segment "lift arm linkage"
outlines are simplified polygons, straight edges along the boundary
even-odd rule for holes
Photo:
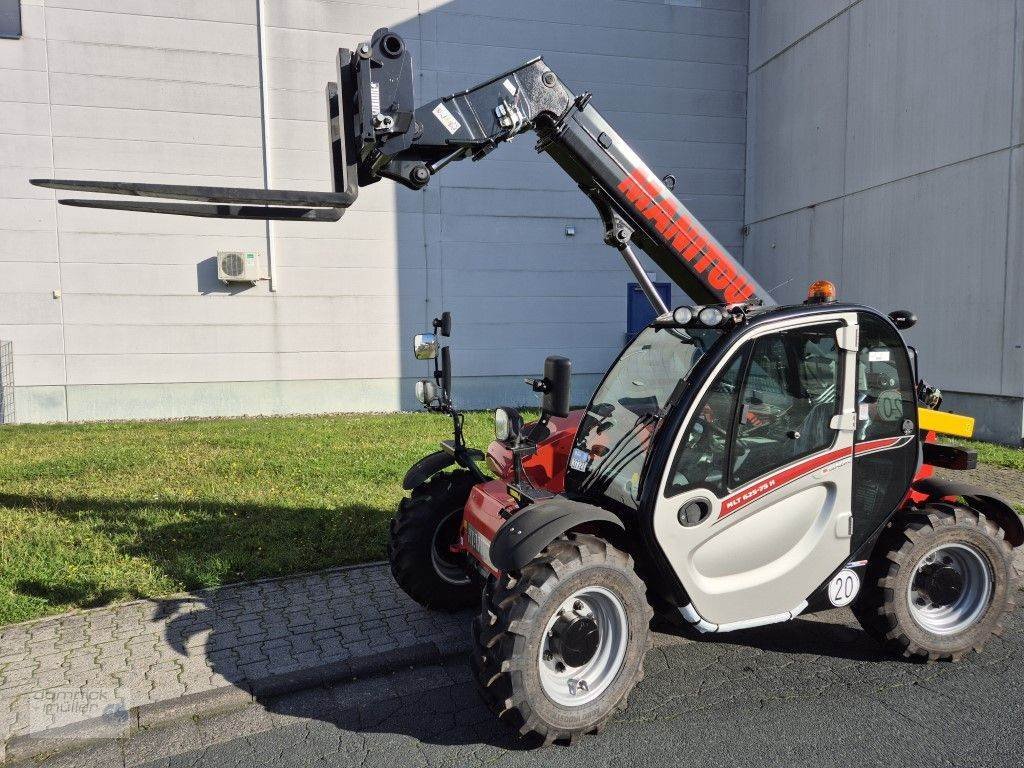
[[[402,38],[384,27],[354,51],[339,50],[337,83],[327,84],[333,193],[61,180],[33,180],[39,186],[78,191],[195,201],[191,204],[97,199],[60,200],[67,205],[219,218],[250,218],[297,221],[335,221],[357,200],[359,188],[386,178],[412,189],[421,189],[452,161],[482,159],[502,143],[530,130],[538,134],[537,151],[548,154],[596,205],[605,226],[605,241],[618,249],[658,312],[668,311],[629,246],[633,241],[697,303],[774,303],[770,296],[675,196],[590,104],[590,93],[574,94],[538,57],[476,86],[415,108],[413,59]]]

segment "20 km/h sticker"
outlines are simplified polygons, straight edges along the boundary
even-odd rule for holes
[[[829,585],[828,592],[830,602],[835,606],[840,607],[848,605],[853,601],[860,589],[860,579],[856,571],[845,569],[833,578]]]

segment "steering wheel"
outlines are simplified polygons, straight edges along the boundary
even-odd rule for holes
[[[723,439],[727,439],[729,430],[727,426],[720,423],[720,420],[716,419],[714,410],[709,403],[705,405],[700,414],[697,415],[696,420],[698,423],[702,424],[709,437],[713,436]]]
[[[715,420],[713,412],[709,406],[705,405],[701,412],[695,416],[694,420],[689,430],[685,450],[694,451],[703,444],[707,443],[708,447],[705,452],[712,454],[717,452],[715,443],[724,444],[728,438],[728,428],[721,425]]]

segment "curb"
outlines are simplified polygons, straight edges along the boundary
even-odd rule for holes
[[[197,719],[242,709],[254,704],[296,692],[335,685],[398,668],[446,660],[467,652],[468,645],[442,648],[433,642],[425,642],[397,649],[269,676],[245,683],[242,687],[227,685],[194,694],[131,708],[127,713],[96,717],[66,726],[12,737],[0,746],[0,763],[8,767],[75,751],[104,741],[124,741],[145,730],[163,727],[184,719]]]
[[[221,590],[269,583],[282,582],[314,576],[347,572],[389,565],[387,560],[375,560],[361,563],[357,563],[316,570],[302,571],[282,576],[274,576],[246,581],[231,582],[216,586],[149,597],[144,597],[97,607],[78,609],[47,615],[10,624],[0,625],[0,631],[10,630],[46,621],[55,620],[64,617],[86,615],[108,611],[114,608],[122,608],[139,605],[153,604],[196,596],[214,594]]]

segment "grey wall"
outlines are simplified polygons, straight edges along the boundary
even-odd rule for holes
[[[1024,1],[1009,0],[752,0],[750,11],[749,92],[746,189],[747,263],[767,287],[784,283],[776,293],[784,301],[799,301],[809,280],[828,277],[838,284],[841,297],[887,309],[912,308],[921,320],[907,338],[922,351],[922,375],[951,394],[950,405],[979,417],[978,436],[1020,441],[1024,371],[1021,265],[1024,246],[1024,163],[1021,110],[1024,97]]]
[[[581,399],[620,346],[625,328],[626,267],[606,246],[588,203],[552,163],[534,153],[530,137],[522,137],[481,163],[452,166],[424,193],[411,193],[384,182],[368,188],[340,223],[325,225],[222,222],[57,208],[52,193],[26,185],[30,175],[263,186],[265,172],[273,186],[328,189],[323,85],[334,76],[335,51],[365,38],[381,25],[395,26],[408,40],[419,65],[420,101],[467,86],[541,52],[572,87],[594,91],[594,102],[658,171],[676,173],[685,200],[726,246],[741,247],[748,17],[746,0],[621,1],[617,0],[374,0],[266,0],[262,63],[256,0],[24,0],[24,39],[0,41],[0,338],[14,340],[19,421],[35,421],[410,408],[412,381],[426,372],[408,353],[408,338],[443,308],[455,312],[457,383],[465,405],[529,399],[519,377],[538,372],[547,353],[573,357]],[[277,281],[247,290],[227,290],[215,281],[215,253],[238,248],[273,255]],[[261,103],[261,67],[269,94],[265,117]],[[264,165],[264,124],[269,138]]]

